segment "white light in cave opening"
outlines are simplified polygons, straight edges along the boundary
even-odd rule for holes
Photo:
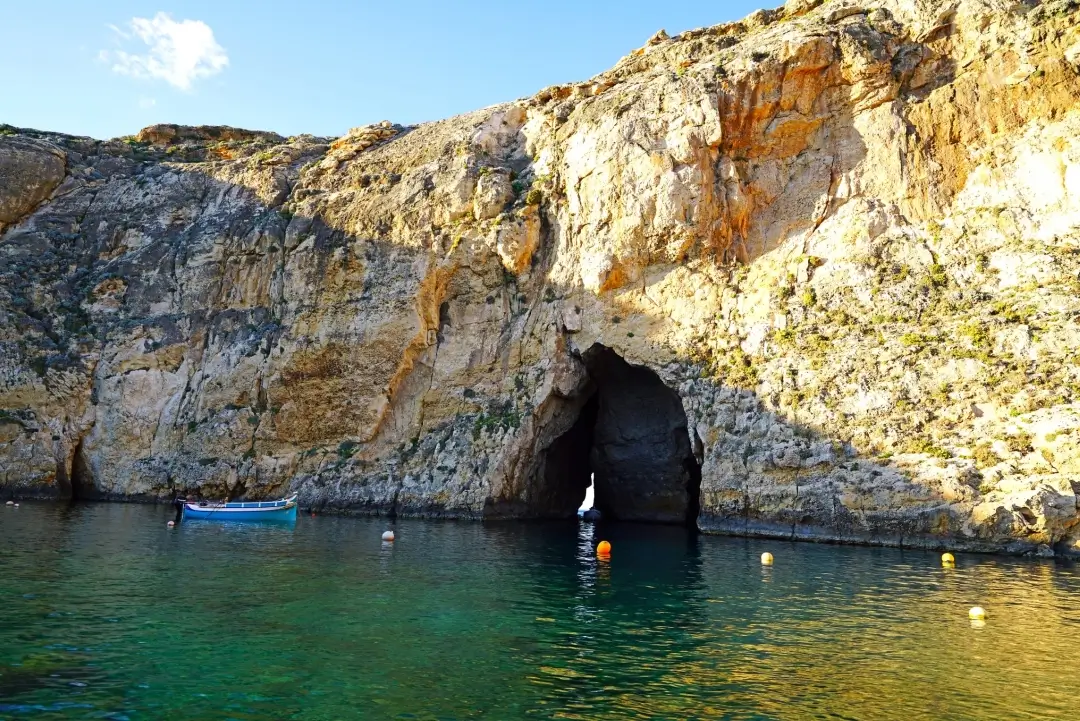
[[[591,509],[593,507],[594,497],[594,491],[593,474],[590,474],[590,483],[588,487],[582,504],[578,510],[583,511]]]

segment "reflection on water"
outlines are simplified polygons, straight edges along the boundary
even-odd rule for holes
[[[25,504],[17,511],[0,507],[0,717],[4,719],[367,719],[1075,719],[1080,657],[1080,573],[1072,565],[961,555],[955,569],[940,568],[936,553],[695,537],[681,528],[631,525],[398,523],[396,543],[380,542],[384,521],[303,516],[294,527],[193,522],[168,531],[169,508],[124,505],[57,506]],[[975,604],[988,609],[987,625],[973,628],[966,611]],[[594,548],[601,537],[613,543],[611,560],[596,559]],[[776,554],[775,566],[764,569],[757,560],[764,549]]]

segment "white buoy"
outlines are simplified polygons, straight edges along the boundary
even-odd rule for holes
[[[6,502],[7,507],[8,506],[13,506],[14,504],[14,502],[10,500]]]
[[[761,564],[764,565],[769,566],[773,565],[774,559],[773,554],[766,552],[761,555]]]
[[[175,522],[171,520],[167,522],[167,527],[171,528],[175,526]]]
[[[13,506],[15,509],[19,508],[19,504],[18,503],[14,503]]]
[[[982,607],[976,606],[969,609],[969,618],[973,620],[984,620],[986,616],[986,611]]]
[[[393,542],[395,539],[395,535],[393,531],[385,531],[382,535],[382,540],[385,542]]]

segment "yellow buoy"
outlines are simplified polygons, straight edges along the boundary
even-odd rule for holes
[[[986,616],[986,611],[982,607],[976,606],[969,609],[969,618],[975,620],[984,620]]]
[[[610,555],[612,547],[609,541],[604,540],[599,543],[596,549],[597,555],[603,556]]]
[[[774,559],[773,554],[768,552],[764,552],[761,556],[761,561],[762,565],[770,566],[773,565]]]
[[[947,552],[942,554],[941,561],[943,565],[950,565],[955,564],[955,557],[950,553]]]
[[[393,542],[395,539],[395,535],[393,531],[385,531],[381,537],[384,542]]]

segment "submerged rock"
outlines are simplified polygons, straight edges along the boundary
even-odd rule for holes
[[[211,127],[155,126],[132,138],[106,141],[0,127],[0,484],[8,495],[170,498],[176,493],[262,498],[297,490],[305,507],[406,516],[572,518],[592,468],[605,478],[597,505],[631,517],[686,518],[714,532],[926,547],[1044,554],[1080,551],[1080,369],[1076,364],[1080,292],[1080,9],[1060,0],[1035,6],[966,0],[945,14],[934,4],[889,0],[864,9],[837,2],[798,2],[730,24],[656,37],[595,79],[546,89],[531,98],[412,128],[378,122],[335,140]],[[636,381],[612,397],[590,357],[609,353],[667,386],[673,404],[657,405]]]

